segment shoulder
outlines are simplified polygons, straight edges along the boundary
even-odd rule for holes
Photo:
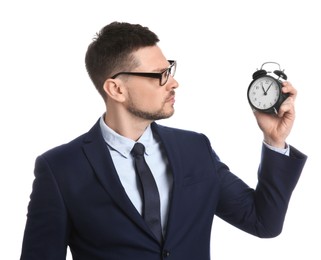
[[[69,157],[82,151],[82,148],[85,143],[89,143],[94,141],[93,140],[101,139],[103,140],[98,122],[96,122],[96,123],[89,131],[78,136],[66,143],[51,148],[40,155],[42,157],[48,158],[59,157]]]
[[[209,140],[207,136],[205,134],[190,130],[181,129],[179,128],[175,128],[157,124],[156,123],[152,123],[152,128],[154,133],[155,132],[159,135],[160,139],[165,143],[170,143],[175,144],[180,147],[192,148],[195,149],[200,148],[206,146],[206,147],[211,149],[211,145]]]
[[[152,130],[157,132],[158,134],[163,135],[174,135],[177,137],[187,137],[204,138],[205,135],[201,133],[195,131],[177,128],[161,125],[154,122],[153,124],[152,122]]]

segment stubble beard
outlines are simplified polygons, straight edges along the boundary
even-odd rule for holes
[[[164,107],[166,103],[166,101],[163,102],[163,105],[161,109],[157,111],[153,112],[147,111],[142,110],[138,108],[135,105],[131,100],[128,105],[127,108],[128,112],[129,112],[133,115],[140,118],[153,121],[158,120],[165,119],[171,117],[174,113],[174,109],[171,111],[166,113],[164,110]]]

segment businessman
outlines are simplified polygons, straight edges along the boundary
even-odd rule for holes
[[[106,104],[106,110],[89,131],[69,142],[44,153],[36,159],[34,172],[35,176],[29,203],[21,255],[21,260],[65,260],[68,245],[75,260],[155,260],[163,259],[184,260],[210,260],[210,240],[213,217],[217,216],[239,229],[257,237],[268,238],[278,236],[282,230],[289,201],[308,157],[286,142],[295,118],[295,100],[297,92],[290,82],[283,82],[283,92],[290,94],[280,108],[278,115],[267,115],[254,110],[254,116],[263,134],[261,157],[257,173],[253,173],[253,177],[258,179],[256,187],[252,188],[235,175],[220,159],[204,134],[160,125],[155,121],[171,117],[174,113],[175,91],[179,84],[174,78],[177,62],[166,58],[158,44],[158,36],[147,28],[140,25],[121,22],[114,22],[101,29],[89,46],[86,53],[85,62],[89,76]],[[220,127],[214,115],[208,119]],[[245,163],[250,159],[244,155],[243,159]],[[243,149],[235,146],[243,154]]]

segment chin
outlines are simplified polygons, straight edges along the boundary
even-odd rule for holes
[[[162,119],[166,119],[171,117],[174,113],[174,109],[173,111],[163,114],[163,115]]]

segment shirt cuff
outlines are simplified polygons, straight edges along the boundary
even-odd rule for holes
[[[290,147],[287,143],[286,145],[286,148],[278,148],[270,145],[263,141],[264,145],[270,149],[279,153],[289,156],[290,152]]]

